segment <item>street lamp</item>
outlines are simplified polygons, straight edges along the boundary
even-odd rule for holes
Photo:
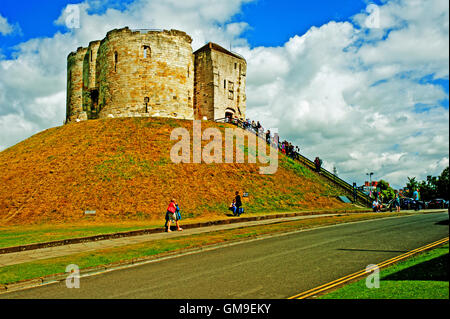
[[[369,173],[367,173],[365,174],[369,176],[369,181],[371,187],[371,176],[375,173],[371,172]]]

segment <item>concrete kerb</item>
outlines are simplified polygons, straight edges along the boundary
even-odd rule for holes
[[[303,229],[287,232],[281,232],[267,234],[244,240],[238,239],[215,244],[209,244],[199,247],[188,248],[156,255],[136,258],[129,260],[121,261],[99,266],[86,268],[80,270],[80,277],[87,277],[101,274],[107,272],[128,268],[154,262],[186,255],[194,254],[199,252],[212,250],[224,247],[232,246],[259,240],[267,239],[273,237],[284,236],[306,231],[337,226],[345,224],[350,224],[364,222],[370,222],[375,220],[365,220],[361,221],[358,221],[340,224],[329,225]],[[40,286],[65,281],[68,275],[67,273],[59,273],[38,278],[26,280],[14,283],[4,285],[0,285],[0,294],[6,293],[14,291],[32,288]],[[405,216],[394,216],[392,217],[385,217],[380,219],[399,218]],[[426,212],[421,212],[426,214],[429,213],[444,212],[439,210],[440,211]]]
[[[135,236],[165,232],[163,228],[149,228],[151,229],[146,229],[114,233],[67,239],[55,241],[32,244],[0,248],[0,254],[4,254],[52,247],[89,242]],[[252,221],[289,217],[314,215],[321,214],[335,214],[358,213],[364,213],[371,212],[371,210],[351,211],[345,210],[343,211],[314,211],[306,212],[286,213],[248,217],[243,217],[232,219],[226,219],[213,221],[201,222],[183,225],[184,230],[185,229],[204,227]]]

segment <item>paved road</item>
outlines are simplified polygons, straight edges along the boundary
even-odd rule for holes
[[[67,289],[64,282],[0,295],[0,298],[162,298],[166,299],[177,298],[240,298],[285,298],[365,268],[369,264],[377,263],[445,237],[449,235],[448,213],[432,213],[339,225],[255,241],[161,261],[81,279],[81,287],[77,289]]]
[[[143,235],[96,241],[74,244],[45,248],[16,252],[14,253],[0,254],[0,267],[24,263],[38,260],[70,255],[82,252],[92,251],[116,247],[133,244],[144,243],[153,240],[163,239],[186,236],[221,230],[226,230],[244,227],[248,227],[258,225],[265,225],[287,221],[294,221],[304,219],[310,219],[338,215],[336,214],[319,214],[312,215],[288,217],[236,223],[186,229],[181,232],[174,231],[170,233],[163,232],[159,233]]]

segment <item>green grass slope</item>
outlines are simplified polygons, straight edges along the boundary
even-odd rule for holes
[[[342,203],[335,197],[343,193],[324,178],[312,172],[300,164],[280,154],[277,173],[270,175],[261,175],[258,168],[267,164],[255,163],[208,164],[204,163],[174,164],[170,158],[170,150],[177,141],[170,141],[170,135],[173,129],[183,127],[192,133],[193,121],[156,118],[122,118],[85,121],[48,129],[35,135],[0,153],[0,225],[73,222],[83,220],[85,210],[96,210],[96,221],[113,221],[129,219],[161,219],[171,198],[177,198],[185,217],[193,217],[225,214],[236,190],[249,193],[249,198],[244,200],[245,209],[252,212],[293,211],[319,209],[335,209],[352,208],[347,204]],[[225,128],[233,126],[211,122],[202,122],[202,130],[211,127],[220,128],[223,137]]]

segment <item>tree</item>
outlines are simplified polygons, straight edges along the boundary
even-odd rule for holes
[[[393,199],[395,196],[395,192],[393,188],[391,187],[390,186],[388,182],[381,179],[380,181],[379,179],[377,186],[380,190],[381,195],[384,201],[386,202]]]
[[[430,200],[436,197],[437,183],[437,178],[438,177],[429,175],[428,177],[427,175],[427,181],[421,181],[419,185],[418,186],[420,194],[420,199],[425,200]]]
[[[437,197],[443,198],[447,200],[449,199],[449,167],[448,167],[443,170],[443,171],[439,177],[436,182],[436,193]]]
[[[443,198],[448,200],[449,196],[449,167],[444,169],[439,177],[428,175],[426,181],[417,182],[416,177],[408,177],[408,181],[406,185],[408,191],[406,195],[412,197],[413,192],[417,189],[419,189],[420,195],[420,199],[425,200],[430,200],[436,198]]]
[[[408,184],[407,182],[406,186],[408,190],[408,197],[412,197],[414,191],[419,188],[419,184],[417,180],[416,182],[416,177],[411,177],[413,178],[407,177],[408,179]]]

